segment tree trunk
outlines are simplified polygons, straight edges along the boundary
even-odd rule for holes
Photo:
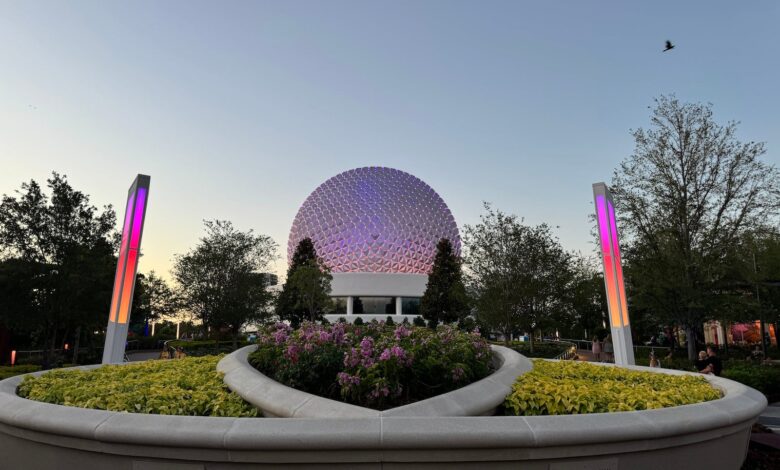
[[[73,351],[73,364],[78,364],[78,357],[80,342],[80,338],[81,326],[77,326],[75,330],[75,334]]]
[[[507,347],[511,346],[510,345],[510,333],[506,331],[503,331],[502,333],[504,337],[504,345]]]
[[[688,356],[689,360],[693,361],[697,359],[696,344],[696,340],[694,328],[690,326],[685,326],[687,346]]]
[[[232,339],[232,346],[234,351],[238,349],[238,330],[236,329],[237,330],[233,330]]]
[[[724,354],[728,352],[728,337],[726,327],[726,322],[724,321],[720,323],[723,335],[724,340],[723,343],[723,350]]]
[[[42,368],[44,370],[52,369],[54,352],[56,345],[57,328],[52,328],[49,334],[50,335],[46,340],[44,347],[43,361]]]
[[[529,337],[530,346],[529,349],[531,354],[535,353],[534,352],[534,331],[533,328],[530,332]]]

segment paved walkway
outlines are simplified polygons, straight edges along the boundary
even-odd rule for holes
[[[157,350],[155,351],[129,351],[126,353],[129,362],[138,362],[147,360],[152,359],[159,359],[161,351]]]
[[[759,423],[766,426],[771,429],[776,433],[780,433],[780,402],[769,404],[769,406],[766,409],[761,415],[758,420]]]

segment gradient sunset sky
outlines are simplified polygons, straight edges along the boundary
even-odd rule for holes
[[[524,217],[527,223],[550,222],[567,249],[591,252],[592,182],[609,181],[614,168],[634,150],[629,129],[647,126],[654,96],[674,92],[680,100],[713,102],[717,121],[741,120],[739,138],[767,142],[767,162],[780,163],[780,2],[697,1],[693,2],[349,1],[208,2],[0,1],[0,193],[10,194],[31,177],[42,182],[54,170],[66,174],[74,187],[89,194],[95,205],[111,204],[121,213],[130,183],[138,172],[152,176],[140,271],[153,269],[167,277],[173,255],[191,248],[202,234],[202,220],[219,218],[273,237],[280,244],[277,272],[284,273],[287,236],[298,207],[321,182],[340,172],[360,166],[388,166],[412,173],[433,187],[449,206],[460,226],[477,222],[484,201]],[[669,53],[660,52],[668,38],[678,46]]]

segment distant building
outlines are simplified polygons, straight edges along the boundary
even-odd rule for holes
[[[303,238],[311,238],[318,254],[330,268],[333,276],[331,295],[336,306],[335,311],[325,317],[332,322],[343,316],[351,322],[358,316],[366,320],[383,319],[392,314],[397,322],[407,316],[410,321],[419,314],[420,299],[424,292],[439,240],[446,237],[452,244],[456,254],[460,254],[461,243],[456,222],[446,204],[432,188],[415,176],[395,169],[379,167],[365,167],[346,171],[327,180],[308,196],[295,217],[288,241],[288,261],[292,259],[296,247]]]

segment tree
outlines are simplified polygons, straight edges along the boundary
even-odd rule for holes
[[[593,336],[595,332],[603,327],[607,312],[607,303],[603,275],[598,269],[594,260],[585,258],[578,258],[573,260],[573,279],[572,286],[568,293],[571,303],[572,313],[561,318],[561,329],[577,337],[583,337],[587,339]]]
[[[465,235],[467,250],[466,262],[470,290],[474,292],[479,322],[501,332],[508,343],[511,334],[519,330],[529,332],[531,337],[531,348],[533,352],[533,334],[545,326],[554,326],[553,318],[556,312],[572,308],[566,293],[572,283],[571,258],[552,234],[549,225],[526,226],[515,215],[508,215],[493,209],[486,203],[487,214],[481,216],[480,223],[474,226],[466,226]]]
[[[433,329],[440,323],[454,323],[469,313],[468,300],[462,279],[461,260],[455,255],[450,239],[441,239],[438,243],[433,265],[428,278],[426,289],[421,299],[420,308],[420,313],[428,322],[429,327]]]
[[[254,234],[252,230],[245,232],[237,230],[229,221],[204,221],[206,234],[192,250],[176,257],[172,273],[180,288],[182,302],[204,326],[216,329],[226,328],[231,334],[233,346],[237,347],[238,335],[242,327],[250,322],[261,320],[269,314],[268,307],[272,297],[265,287],[261,272],[266,270],[276,255],[276,244],[270,237]]]
[[[747,232],[776,222],[780,203],[780,181],[776,168],[763,162],[764,144],[752,142],[744,143],[736,139],[736,124],[719,125],[714,121],[711,105],[679,102],[674,96],[658,97],[651,119],[651,129],[632,131],[636,145],[633,155],[620,164],[613,177],[612,189],[626,246],[624,261],[630,266],[631,301],[639,307],[686,329],[689,358],[695,358],[695,333],[719,306],[723,275],[727,269],[725,262],[727,252]]]
[[[50,367],[54,348],[73,334],[79,340],[81,332],[104,328],[107,320],[112,287],[112,280],[116,265],[115,251],[118,245],[114,211],[107,205],[101,212],[89,203],[89,196],[70,187],[66,176],[55,173],[46,181],[51,195],[46,194],[35,180],[23,184],[15,196],[4,195],[0,204],[0,259],[4,259],[1,290],[11,293],[6,299],[16,306],[3,314],[16,330],[28,332],[39,338],[44,350],[44,367]]]
[[[130,317],[132,325],[140,325],[143,329],[148,323],[173,318],[181,309],[181,302],[172,288],[152,270],[146,275],[141,273],[137,275],[135,288],[133,292],[133,302],[132,313]]]
[[[287,280],[277,298],[275,305],[275,311],[281,320],[288,320],[296,329],[305,318],[311,318],[312,311],[306,307],[307,301],[302,300],[302,296],[309,295],[315,312],[320,301],[322,292],[326,290],[325,295],[330,292],[330,279],[327,280],[327,285],[325,285],[325,277],[329,276],[329,272],[318,257],[312,240],[308,237],[299,241],[294,252],[287,274]],[[298,291],[299,284],[308,285],[312,289],[306,294]],[[304,273],[295,278],[295,273],[304,266],[308,266]],[[322,274],[321,278],[312,269],[319,270]],[[319,283],[322,290],[314,287]],[[297,282],[289,282],[293,279]]]
[[[290,292],[295,292],[295,300],[294,309],[305,313],[308,320],[313,322],[321,318],[331,304],[330,294],[332,277],[328,269],[323,263],[313,260],[308,260],[299,266],[292,272],[285,286],[290,286]]]

